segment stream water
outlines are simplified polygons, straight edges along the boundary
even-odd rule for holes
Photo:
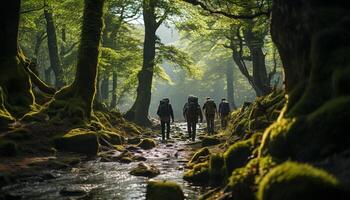
[[[21,197],[21,199],[40,199],[44,200],[59,199],[89,199],[93,200],[98,199],[145,199],[146,187],[149,178],[134,176],[129,174],[130,170],[136,166],[140,162],[133,162],[129,164],[122,164],[118,162],[100,162],[99,159],[82,163],[75,168],[65,171],[54,170],[49,172],[57,178],[45,180],[39,180],[34,177],[29,178],[14,185],[7,186],[1,190],[12,196]],[[149,150],[142,150],[138,153],[148,159],[144,162],[157,166],[161,174],[151,180],[167,180],[177,182],[183,189],[186,199],[196,199],[207,188],[191,185],[182,179],[185,165],[192,147],[190,141],[186,141],[179,139],[182,135],[186,135],[186,123],[176,123],[172,128],[172,136],[177,137],[165,143],[161,143],[158,138],[158,144],[156,148]],[[199,124],[198,135],[203,134],[203,126]]]

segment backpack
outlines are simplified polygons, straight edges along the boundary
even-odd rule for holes
[[[229,114],[230,112],[230,107],[228,102],[222,102],[221,104],[220,113],[226,115],[224,114]]]
[[[205,107],[205,113],[208,114],[215,114],[216,112],[216,106],[213,100],[210,100],[206,102]]]
[[[159,117],[166,117],[170,115],[169,106],[169,104],[165,102],[161,102],[159,106],[159,108],[158,113]]]
[[[191,118],[195,118],[197,116],[198,108],[198,103],[194,101],[192,101],[188,103],[187,108],[187,116]]]

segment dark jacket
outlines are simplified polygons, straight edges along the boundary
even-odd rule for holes
[[[197,108],[195,112],[196,113],[191,113],[189,109],[189,103],[187,103],[184,105],[183,112],[184,118],[188,121],[186,122],[194,123],[198,123],[198,119],[199,117],[202,122],[203,118],[203,117],[200,105],[198,104],[197,103]]]
[[[219,106],[219,113],[224,116],[228,115],[229,114],[231,110],[230,109],[230,104],[226,101],[224,101],[220,103]]]
[[[165,102],[161,102],[159,106],[158,107],[157,114],[160,118],[161,121],[170,122],[170,119],[174,120],[174,116],[173,111],[171,104]],[[160,109],[165,109],[163,108],[167,108],[163,111]]]

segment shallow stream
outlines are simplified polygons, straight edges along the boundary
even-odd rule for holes
[[[56,199],[89,199],[93,200],[102,199],[136,199],[145,199],[146,187],[149,178],[133,176],[129,174],[130,170],[136,166],[140,162],[133,162],[129,164],[122,164],[118,162],[101,162],[98,160],[84,162],[72,169],[65,171],[56,170],[47,172],[53,175],[56,178],[46,180],[38,179],[31,177],[17,184],[8,186],[3,188],[3,192],[25,199],[51,200]],[[143,150],[139,151],[139,155],[146,157],[145,163],[153,164],[160,170],[161,174],[151,180],[168,180],[177,182],[182,187],[187,199],[196,199],[206,188],[190,185],[182,179],[183,174],[185,170],[184,166],[194,145],[190,141],[186,141],[179,139],[182,135],[186,135],[186,123],[176,123],[172,128],[172,136],[176,138],[165,143],[161,143],[158,137],[157,140],[158,144],[156,148],[149,150]],[[198,135],[204,134],[202,125],[199,125]]]

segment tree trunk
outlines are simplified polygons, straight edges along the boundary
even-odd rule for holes
[[[131,120],[140,125],[147,126],[151,125],[148,115],[149,115],[149,108],[151,100],[151,92],[154,69],[154,62],[156,54],[155,55],[156,45],[156,31],[158,27],[155,14],[155,6],[153,1],[144,1],[143,6],[143,15],[145,27],[144,47],[143,52],[143,65],[141,70],[138,75],[137,97],[135,102],[131,109],[126,113],[125,117]]]
[[[228,101],[233,109],[237,108],[236,107],[235,101],[234,98],[234,87],[233,66],[231,63],[228,63],[226,67],[227,68],[226,71],[227,89],[227,95]]]
[[[44,13],[44,14],[46,21],[47,38],[50,61],[50,64],[53,71],[54,72],[56,81],[55,82],[56,87],[60,88],[60,87],[64,86],[63,76],[63,72],[59,56],[58,49],[57,37],[56,32],[56,28],[54,23],[53,18],[52,12],[50,12],[46,9],[45,8]]]
[[[90,121],[92,113],[92,105],[94,101],[96,90],[97,68],[98,63],[99,47],[101,37],[101,33],[103,25],[103,8],[104,0],[84,0],[84,12],[80,46],[79,47],[77,68],[74,82],[69,86],[64,88],[57,93],[47,109],[48,113],[52,113],[58,116],[62,116],[66,119],[72,118]],[[66,104],[62,104],[62,100],[66,102]]]
[[[101,84],[101,98],[102,102],[107,101],[109,96],[109,78],[108,76],[104,78],[103,77]]]
[[[31,88],[31,82],[29,76],[25,70],[25,59],[18,46],[18,28],[19,22],[20,0],[10,0],[12,1],[7,1],[6,6],[4,5],[0,7],[0,81],[0,86],[3,90],[4,104],[7,110],[12,114],[16,116],[20,116],[29,111],[34,103],[34,97]]]
[[[260,156],[271,155],[280,160],[315,161],[326,159],[333,155],[339,155],[343,152],[348,151],[350,144],[349,126],[350,112],[350,59],[349,55],[350,43],[350,34],[349,30],[350,18],[350,7],[347,1],[343,1],[273,0],[271,29],[272,37],[279,51],[283,64],[285,76],[285,85],[288,98],[288,103],[278,121],[265,131],[260,151]],[[341,170],[336,176],[346,172]]]
[[[117,82],[118,76],[116,72],[113,72],[113,76],[112,79],[113,77],[112,90],[112,98],[110,106],[110,108],[114,109],[116,107],[117,103]]]
[[[265,60],[265,56],[262,49],[263,48],[264,40],[264,35],[260,36],[253,32],[252,27],[248,27],[248,28],[244,33],[244,37],[248,47],[250,51],[251,58],[253,66],[253,80],[255,84],[258,89],[257,92],[257,96],[263,96],[269,94],[272,90],[269,80],[267,72]]]

